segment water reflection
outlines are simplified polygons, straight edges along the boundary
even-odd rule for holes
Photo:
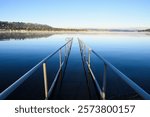
[[[0,32],[0,41],[4,40],[8,40],[13,39],[18,40],[31,39],[35,39],[43,37],[48,37],[53,35],[54,34],[46,33],[36,32],[34,33],[30,32],[32,33],[27,33],[15,32],[11,32],[13,33],[9,32],[5,33],[4,31],[4,33]]]
[[[80,52],[82,61],[82,65],[84,70],[84,74],[86,78],[86,82],[88,89],[89,99],[92,99],[90,100],[95,99],[101,99],[101,98],[98,92],[94,82],[92,79],[92,78],[91,74],[89,70],[86,66],[87,66],[86,60],[86,56],[84,56],[83,52],[82,54],[81,46],[80,48]],[[80,44],[78,45],[80,46]]]
[[[149,84],[150,80],[150,62],[149,64],[150,56],[150,36],[124,35],[118,35],[120,36],[114,35],[82,35],[76,34],[78,35],[53,35],[41,36],[42,38],[38,39],[40,36],[24,36],[26,35],[20,37],[14,34],[15,37],[5,34],[5,36],[0,36],[0,44],[0,92],[2,91],[11,84],[17,79],[29,70],[40,61],[49,54],[53,52],[66,42],[65,39],[67,37],[74,37],[74,41],[77,42],[76,37],[79,37],[99,54],[103,56],[116,67],[139,85],[148,92],[150,93],[150,88]],[[139,99],[138,95],[131,90],[127,85],[120,81],[118,77],[114,75],[111,70],[107,70],[107,84],[106,93],[107,99]],[[33,76],[30,81],[28,81],[22,86],[22,90],[15,94],[19,94],[18,99],[43,99],[44,92],[41,85],[43,81],[43,76],[38,74]],[[72,56],[68,59],[72,62],[66,62],[65,70],[61,72],[58,82],[58,87],[55,93],[59,98],[59,93],[62,89],[62,85],[63,79],[66,73],[66,71],[68,65],[72,66],[70,71],[71,73],[66,75],[70,77],[64,81],[70,80],[71,81],[78,81],[72,76],[74,68],[77,71],[80,67],[85,66],[83,60],[82,61],[79,67],[75,62],[83,55],[78,55],[79,50],[79,46],[77,43],[73,43],[74,45],[74,50],[71,54]],[[103,73],[103,69],[102,64],[96,57],[92,56],[91,59],[93,72],[94,72],[101,87]],[[96,88],[95,88],[91,77],[87,69],[83,67],[84,69],[84,74],[86,77],[87,91],[89,95],[90,99],[97,99],[100,97],[94,92]],[[47,73],[51,76],[53,76],[58,67],[57,68],[58,61],[58,57],[54,57],[50,65],[49,72]],[[79,73],[75,72],[76,76],[81,74],[79,71]],[[54,80],[50,77],[49,80],[51,82]],[[30,90],[34,91],[34,95]],[[36,85],[37,90],[34,90]],[[22,91],[26,92],[24,95]],[[32,84],[34,81],[34,85]],[[29,38],[32,37],[33,39]]]

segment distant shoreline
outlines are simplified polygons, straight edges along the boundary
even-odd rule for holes
[[[142,31],[144,32],[133,31],[129,32],[128,30],[128,32],[124,31],[94,31],[88,30],[90,31],[86,30],[88,31],[40,31],[32,30],[34,31],[22,30],[0,30],[1,35],[3,33],[24,33],[39,34],[150,34],[150,32],[146,32]]]
[[[125,32],[121,31],[123,32],[120,31],[116,32],[118,31],[112,32],[114,31],[22,31],[18,30],[12,31],[9,30],[5,31],[7,30],[3,31],[5,30],[2,31],[1,29],[0,34],[0,40],[15,39],[21,39],[23,40],[27,38],[29,39],[33,38],[37,38],[48,37],[54,35],[101,35],[101,36],[105,35],[114,36],[112,35],[118,36],[122,35],[127,36],[150,36],[150,32],[146,33],[147,32]]]
[[[105,29],[101,28],[103,29],[89,28],[58,28],[54,27],[44,24],[31,23],[17,22],[0,21],[0,34],[8,33],[11,34],[30,34],[41,35],[39,34],[43,35],[46,34],[44,35],[55,34],[148,34],[149,36],[150,32],[150,29],[141,30],[139,29]]]

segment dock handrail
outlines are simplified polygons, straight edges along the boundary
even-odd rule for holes
[[[80,39],[78,38],[79,45],[80,47],[80,51],[83,56],[82,57],[82,58],[85,62],[86,63],[90,73],[95,83],[95,84],[100,96],[101,96],[102,99],[106,99],[106,93],[105,95],[106,89],[106,75],[107,67],[111,68],[118,76],[132,88],[136,93],[140,95],[143,99],[150,100],[150,94],[149,94],[133,81],[119,70],[109,62],[103,57],[102,56],[98,54],[86,44]],[[104,65],[104,71],[102,89],[101,89],[99,84],[98,83],[94,74],[90,65],[91,64],[90,61],[91,52],[97,56],[97,57],[103,61]],[[86,49],[88,49],[88,57],[86,57]]]
[[[45,99],[48,99],[52,92],[55,84],[56,84],[57,79],[61,70],[63,65],[69,56],[70,52],[72,46],[73,38],[69,38],[68,41],[54,52],[46,57],[31,69],[22,76],[12,84],[3,91],[0,94],[0,99],[3,100],[1,99],[6,99],[12,92],[16,90],[16,88],[17,88],[25,81],[39,68],[43,65],[43,69],[44,81],[45,97]],[[56,75],[52,84],[49,90],[48,91],[47,79],[46,64],[47,60],[49,59],[57,53],[59,52],[59,59],[60,65]],[[62,63],[62,48],[64,48],[65,46],[65,53],[64,51],[65,55],[65,59]]]

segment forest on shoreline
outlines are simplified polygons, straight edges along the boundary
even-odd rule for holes
[[[138,30],[126,29],[85,29],[87,28],[82,29],[66,28],[57,28],[44,24],[31,23],[17,22],[16,22],[0,21],[0,29],[1,33],[3,31],[9,31],[13,32],[18,31],[55,31],[53,32],[58,31],[76,31],[74,32],[82,31],[94,31],[99,32],[97,31],[101,32],[103,31],[116,32],[150,32],[150,29],[139,30],[137,29]]]
[[[19,30],[26,31],[85,31],[85,29],[74,29],[60,28],[55,28],[45,24],[30,23],[18,22],[14,22],[0,21],[0,30],[3,31],[21,31]]]

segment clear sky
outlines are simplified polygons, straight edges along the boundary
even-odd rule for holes
[[[38,23],[47,24],[55,27],[76,28],[123,28],[150,27],[150,0],[0,0],[0,20],[3,21],[20,21],[25,22]]]

